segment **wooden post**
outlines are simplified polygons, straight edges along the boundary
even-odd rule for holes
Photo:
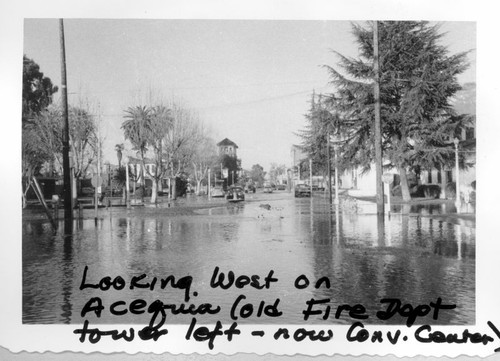
[[[211,170],[209,167],[208,172],[208,190],[207,195],[208,193],[208,198],[211,199]]]
[[[312,190],[313,192],[312,188],[313,184],[312,186],[312,160],[310,157],[309,162],[309,169],[310,167],[309,172],[310,183],[311,199],[312,197]]]
[[[48,218],[52,225],[54,229],[57,229],[57,225],[55,222],[45,201],[43,193],[39,184],[35,177],[33,177],[33,188],[37,197],[42,205],[46,213]]]
[[[129,174],[129,165],[127,161],[126,166],[126,191],[125,189],[126,195],[126,204],[127,208],[130,208],[130,191],[129,187],[130,183]]]

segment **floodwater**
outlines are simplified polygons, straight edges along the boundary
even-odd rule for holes
[[[431,319],[432,312],[416,323],[453,324],[475,324],[475,230],[470,225],[447,223],[444,218],[435,216],[449,211],[441,206],[392,208],[391,217],[386,217],[382,225],[377,218],[374,205],[348,199],[341,202],[340,206],[330,205],[325,197],[295,198],[287,193],[274,193],[260,200],[224,204],[216,208],[200,210],[194,216],[164,216],[160,207],[154,212],[137,209],[110,214],[103,210],[97,224],[92,220],[76,220],[72,236],[63,236],[61,230],[54,234],[48,222],[27,220],[23,224],[23,324],[80,324],[87,318],[91,323],[146,324],[152,319],[147,307],[156,299],[166,305],[167,324],[188,324],[194,315],[171,312],[182,305],[200,311],[195,317],[202,323],[231,322],[231,308],[239,323],[292,324],[305,322],[303,311],[310,299],[321,300],[322,304],[314,306],[314,310],[332,309],[329,314],[310,315],[306,323],[348,324],[353,322],[344,312],[336,318],[334,313],[340,305],[362,305],[369,316],[363,323],[404,323],[406,319],[396,316],[387,321],[380,321],[375,313],[386,308],[388,304],[379,302],[385,298],[399,299],[401,304],[428,305],[441,297],[443,304],[457,304],[457,309],[440,311],[438,321]],[[219,274],[224,273],[226,285],[229,270],[241,281],[225,290],[210,284],[217,266]],[[101,301],[103,308],[99,318],[94,310],[81,317],[82,308],[94,297]],[[115,281],[116,289],[104,290],[80,286],[97,284],[106,276]],[[121,315],[111,315],[110,304],[123,300],[115,308]],[[131,289],[132,278],[145,274],[143,278]],[[161,279],[175,277],[161,287]],[[255,275],[253,284],[244,283]],[[110,283],[105,280],[101,283],[105,289]],[[282,312],[278,318],[272,310]],[[151,286],[140,289],[137,284]]]

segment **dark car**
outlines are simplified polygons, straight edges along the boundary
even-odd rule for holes
[[[284,184],[278,184],[276,188],[278,190],[286,190],[286,185]]]
[[[90,197],[94,196],[95,192],[94,187],[82,187],[80,191],[80,196],[85,197]]]
[[[303,184],[298,184],[295,186],[294,195],[296,197],[311,197],[311,189],[309,185]]]
[[[256,188],[253,184],[249,184],[245,186],[245,193],[254,193],[256,192]]]
[[[243,187],[239,186],[232,186],[228,188],[228,189],[226,197],[227,200],[232,202],[243,201],[245,200],[245,193]]]

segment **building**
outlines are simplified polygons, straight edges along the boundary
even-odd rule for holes
[[[153,185],[153,181],[150,174],[154,174],[156,166],[155,161],[151,159],[147,158],[144,159],[144,163],[145,169],[143,169],[142,160],[138,158],[132,157],[127,157],[126,165],[128,163],[130,181],[133,186],[133,190],[138,184],[143,184],[147,189],[151,189]],[[159,190],[168,189],[170,178],[165,171],[158,185],[159,186]]]
[[[229,157],[237,158],[237,152],[238,146],[232,141],[227,138],[225,138],[225,139],[218,143],[217,144],[218,149],[219,153],[219,156],[226,155],[231,156]]]
[[[474,184],[475,188],[476,174],[476,156],[475,152],[476,136],[475,124],[473,127],[468,127],[462,130],[459,140],[458,147],[459,159],[462,159],[464,167],[459,169],[459,182],[460,188],[464,190]],[[441,189],[440,198],[451,198],[455,197],[455,194],[450,195],[446,194],[447,190],[447,185],[452,182],[456,182],[456,177],[457,173],[455,167],[449,167],[441,170],[435,169],[421,171],[420,177],[421,184],[430,185],[438,185]]]
[[[216,184],[219,183],[226,189],[229,186],[237,183],[240,176],[241,170],[241,159],[237,159],[237,151],[238,147],[237,144],[227,138],[225,138],[217,144],[220,163],[220,174],[215,174],[216,178]]]

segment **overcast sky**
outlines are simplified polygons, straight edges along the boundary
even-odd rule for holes
[[[116,163],[114,145],[125,141],[120,126],[123,120],[123,112],[127,107],[139,105],[149,90],[166,99],[174,98],[197,113],[217,142],[227,137],[239,145],[238,154],[245,169],[259,162],[267,170],[271,162],[290,164],[290,147],[300,141],[293,133],[304,127],[304,118],[313,88],[317,93],[332,91],[327,72],[321,66],[326,64],[334,66],[338,60],[332,50],[351,56],[357,56],[357,49],[352,36],[350,23],[345,21],[249,20],[122,20],[82,19],[65,21],[67,72],[70,104],[77,105],[81,99],[88,100],[97,114],[101,114],[102,134],[105,138],[104,159]],[[24,26],[24,53],[38,63],[43,71],[56,85],[60,85],[60,60],[58,19],[26,19]],[[461,82],[475,81],[476,22],[442,22],[442,31],[447,33],[443,40],[452,53],[470,50],[471,68],[460,78]],[[132,147],[125,142],[128,151]]]

